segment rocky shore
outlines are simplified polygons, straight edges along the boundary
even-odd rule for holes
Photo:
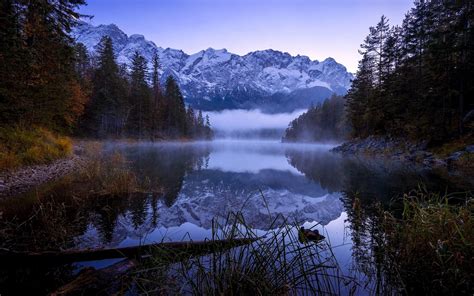
[[[367,138],[353,140],[345,143],[332,149],[333,152],[339,153],[345,155],[360,155],[380,157],[391,159],[397,161],[417,163],[429,168],[443,167],[448,169],[452,168],[467,167],[473,166],[474,162],[474,145],[466,145],[462,150],[458,150],[450,153],[446,156],[441,156],[428,150],[426,143],[413,143],[403,140],[387,137],[376,137],[372,136]]]
[[[80,167],[84,164],[84,160],[80,153],[81,149],[76,147],[74,154],[67,158],[57,160],[49,164],[31,166],[19,169],[20,170],[1,172],[0,175],[0,198],[6,198],[27,192],[32,189],[47,182],[58,179],[72,172]]]

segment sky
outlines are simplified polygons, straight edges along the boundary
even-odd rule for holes
[[[211,47],[217,49],[225,48],[230,52],[242,55],[255,50],[274,49],[296,55],[305,55],[314,60],[323,60],[328,57],[332,57],[347,67],[348,71],[355,72],[359,58],[358,48],[369,31],[369,26],[374,26],[383,14],[389,18],[392,24],[400,24],[405,14],[412,6],[413,0],[88,0],[88,5],[81,8],[80,13],[94,16],[91,23],[95,25],[114,23],[127,34],[141,34],[161,47],[180,49],[189,54]]]

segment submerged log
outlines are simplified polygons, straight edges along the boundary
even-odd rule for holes
[[[79,295],[98,294],[99,290],[103,292],[102,294],[125,294],[123,293],[116,293],[119,291],[123,292],[128,288],[129,280],[127,277],[128,272],[129,272],[139,265],[137,260],[132,259],[125,259],[112,265],[98,270],[92,267],[83,269],[76,278],[72,281],[59,288],[54,292],[50,294],[51,296],[70,295]]]
[[[75,279],[59,288],[54,292],[49,295],[53,296],[101,294],[106,295],[121,295],[125,294],[131,279],[129,273],[139,266],[142,261],[150,258],[150,256],[139,258],[125,259],[105,268],[97,269],[92,267],[84,268]],[[80,254],[83,258],[91,256],[95,258],[100,255],[115,256],[100,259],[116,258],[117,252],[121,253],[120,257],[128,257],[137,255],[152,254],[158,252],[158,255],[163,255],[166,259],[170,263],[179,261],[189,257],[202,255],[225,250],[251,243],[258,239],[230,239],[228,240],[214,240],[195,242],[162,243],[150,245],[116,249],[98,250],[92,251],[86,256],[83,250]],[[68,259],[72,259],[70,251],[67,255]],[[74,259],[78,258],[75,251]],[[65,258],[64,252],[61,260]]]
[[[62,251],[30,252],[20,252],[5,250],[0,250],[0,262],[18,264],[23,262],[26,263],[37,262],[54,264],[63,263],[67,263],[119,258],[138,258],[149,255],[158,254],[163,254],[167,256],[179,256],[183,254],[189,255],[213,252],[252,243],[258,239],[252,238],[243,238],[241,239],[209,240],[203,241],[175,242],[164,242],[160,243],[121,248],[99,249],[72,250]]]

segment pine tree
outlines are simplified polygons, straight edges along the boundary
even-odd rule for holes
[[[137,135],[140,139],[150,134],[152,126],[152,119],[153,105],[150,90],[146,81],[147,77],[147,60],[136,51],[132,59],[131,73],[130,74],[131,79],[130,83],[129,104],[131,107],[130,115],[128,123],[128,131],[129,135]]]
[[[175,79],[171,76],[168,76],[166,83],[166,90],[165,90],[167,118],[166,121],[171,136],[178,137],[184,136],[186,133],[186,111],[184,103],[184,98],[178,85]]]
[[[186,116],[186,121],[187,133],[186,135],[190,138],[194,138],[196,135],[196,118],[194,110],[192,107],[188,107],[187,109]]]
[[[385,43],[389,35],[389,28],[388,19],[384,16],[382,16],[378,24],[374,27],[370,27],[370,33],[367,37],[365,41],[361,46],[364,51],[363,54],[368,58],[373,59],[374,63],[372,64],[374,67],[373,72],[375,75],[376,81],[375,81],[378,85],[382,84],[385,74],[386,62],[384,59],[385,53],[384,51],[385,47]]]
[[[210,121],[209,115],[206,114],[206,117],[205,122],[206,120],[205,127],[205,139],[207,140],[211,140],[213,138],[213,134],[211,126]]]
[[[104,137],[109,136],[121,136],[130,112],[130,108],[126,99],[126,86],[119,72],[119,67],[116,63],[112,40],[109,36],[104,36],[99,44],[97,67],[94,72],[93,79],[92,93],[90,101],[86,108],[86,112],[82,121],[83,124],[82,129],[88,135]]]
[[[80,80],[85,80],[90,78],[91,64],[89,55],[87,51],[87,49],[84,44],[78,42],[75,46],[75,70]]]
[[[416,1],[413,9],[407,13],[402,26],[390,29],[381,52],[377,51],[380,38],[376,39],[379,31],[385,31],[383,18],[375,28],[371,28],[370,33],[362,47],[362,57],[357,75],[347,96],[347,110],[348,118],[353,127],[353,137],[365,137],[371,135],[391,135],[419,141],[423,140],[435,145],[472,133],[473,123],[466,115],[474,109],[473,95],[474,85],[474,43],[474,13],[471,1]]]
[[[204,117],[203,116],[202,110],[199,110],[198,114],[196,127],[197,129],[197,137],[199,138],[203,138],[205,135]]]
[[[371,132],[369,129],[369,125],[370,115],[368,109],[369,101],[373,96],[374,91],[373,86],[373,68],[371,64],[373,60],[365,55],[359,63],[359,68],[355,78],[352,83],[352,86],[347,95],[347,112],[348,119],[351,123],[353,128],[353,137],[367,137]]]
[[[159,73],[160,65],[158,53],[155,51],[153,55],[152,62],[152,95],[153,99],[152,122],[152,134],[154,138],[162,128],[162,124],[163,118],[162,114],[163,104],[162,92],[161,90]]]
[[[7,0],[1,2],[0,23],[0,93],[1,99],[0,106],[2,123],[17,124],[26,126],[39,125],[61,131],[70,131],[80,114],[87,99],[78,82],[74,67],[74,52],[68,33],[78,17],[76,10],[78,6],[84,4],[84,0],[66,0],[59,2],[42,0],[32,1]]]
[[[0,1],[0,119],[2,124],[17,124],[25,114],[29,104],[32,104],[31,98],[28,98],[28,77],[24,74],[29,72],[28,48],[24,44],[24,37],[21,33],[22,27],[19,19],[21,14],[16,6],[18,1],[8,0],[4,1]]]

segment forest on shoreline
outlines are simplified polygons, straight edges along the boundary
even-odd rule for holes
[[[350,129],[345,114],[345,97],[334,95],[322,103],[315,106],[311,106],[307,111],[292,121],[290,123],[282,139],[283,142],[304,142],[327,141],[339,141],[347,138]]]
[[[79,7],[86,4],[84,0],[50,1],[36,1],[9,0],[0,2],[0,170],[31,164],[46,163],[72,153],[72,142],[67,136],[94,138],[133,138],[143,140],[180,139],[211,139],[213,135],[208,117],[204,117],[202,113],[185,106],[184,99],[177,81],[172,76],[168,77],[164,86],[160,85],[158,55],[153,58],[151,71],[147,67],[148,61],[137,52],[134,56],[130,67],[117,64],[111,39],[105,36],[102,40],[96,56],[90,56],[82,44],[76,44],[69,34],[72,28],[82,16],[78,12]]]
[[[147,70],[148,61],[136,51],[133,57],[130,69],[124,64],[118,65],[115,57],[113,43],[110,37],[104,36],[99,44],[96,57],[90,57],[84,45],[80,43],[75,45],[75,53],[76,71],[82,86],[91,94],[77,125],[77,134],[90,137],[105,138],[119,138],[128,137],[146,140],[187,138],[192,139],[212,139],[212,132],[209,117],[203,115],[202,111],[196,112],[193,108],[185,106],[183,95],[175,78],[171,76],[167,77],[164,90],[160,84],[160,64],[158,54],[154,53],[151,72]]]
[[[390,26],[387,18],[383,15],[378,24],[369,28],[369,34],[362,43],[360,53],[362,57],[351,88],[345,97],[344,110],[329,108],[332,103],[327,103],[314,107],[289,125],[284,140],[296,141],[309,139],[313,141],[326,140],[330,131],[336,140],[363,139],[371,136],[394,137],[416,142],[423,141],[434,147],[462,139],[466,142],[472,142],[474,126],[474,7],[470,1],[415,1],[414,6],[406,15],[401,25]],[[348,126],[344,133],[339,133],[342,122]],[[330,118],[330,115],[339,114],[340,118]]]

